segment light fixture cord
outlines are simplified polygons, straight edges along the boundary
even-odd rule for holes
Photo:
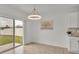
[[[40,15],[37,9],[35,7],[32,12],[33,15]]]

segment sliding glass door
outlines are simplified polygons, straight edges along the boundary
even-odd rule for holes
[[[0,17],[0,52],[4,51],[13,47],[13,20],[11,19]]]
[[[3,52],[9,49],[14,48],[17,46],[22,45],[23,41],[23,25],[22,21],[17,20],[13,19],[3,18],[5,17],[0,17],[0,52]]]
[[[23,44],[23,22],[19,20],[15,20],[15,46],[18,46]]]

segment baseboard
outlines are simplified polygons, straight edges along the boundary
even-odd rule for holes
[[[63,48],[68,49],[66,47],[56,46],[58,45],[53,45],[45,43],[39,42],[30,42],[24,45],[35,44],[39,44],[44,45],[53,46]]]
[[[30,42],[25,44],[24,45],[34,44],[36,42]]]
[[[66,47],[65,47],[58,45],[45,42],[34,42],[32,43],[42,44],[46,45],[53,46],[64,48],[68,48]]]
[[[35,42],[30,42],[23,44],[25,45],[37,43],[42,44],[53,46],[55,46],[63,48],[68,48],[66,46],[58,44],[59,43],[53,43],[41,41],[33,41]]]

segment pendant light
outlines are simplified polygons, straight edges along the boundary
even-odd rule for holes
[[[41,18],[41,17],[37,9],[35,8],[34,8],[31,15],[28,16],[28,19],[35,20],[40,20]]]

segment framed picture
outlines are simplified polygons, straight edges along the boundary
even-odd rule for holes
[[[53,29],[53,20],[42,20],[41,23],[41,29]]]

